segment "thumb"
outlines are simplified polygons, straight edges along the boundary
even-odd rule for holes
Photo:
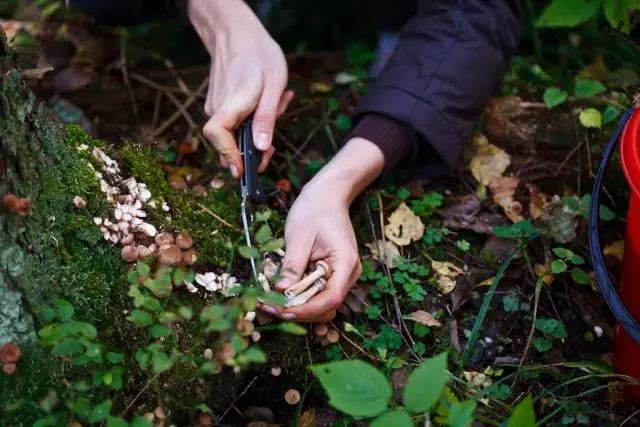
[[[307,267],[309,261],[313,240],[312,236],[306,236],[303,234],[299,234],[289,239],[285,238],[286,251],[284,259],[282,263],[282,269],[280,278],[276,286],[277,290],[283,291],[300,280]]]
[[[257,107],[254,113],[253,124],[253,131],[255,144],[258,149],[265,152],[271,145],[274,132],[275,123],[279,108],[280,100],[283,94],[284,89],[284,85],[277,85],[269,82],[265,82],[265,87]]]

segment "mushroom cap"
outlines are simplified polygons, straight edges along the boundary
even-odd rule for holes
[[[323,277],[328,279],[331,275],[332,273],[332,269],[330,265],[324,261],[320,260],[316,262],[315,266],[316,270],[318,267],[322,267],[324,269],[325,273]]]
[[[155,241],[158,246],[162,246],[166,244],[173,244],[174,242],[174,238],[171,234],[166,232],[158,233],[155,237]]]
[[[11,193],[8,193],[3,196],[3,206],[9,210],[11,212],[16,212],[18,208],[18,201],[19,201],[18,197]]]
[[[17,209],[19,214],[24,215],[26,215],[30,213],[32,208],[32,203],[30,199],[29,199],[22,198],[18,200],[18,204]]]
[[[137,247],[133,245],[126,245],[128,246],[123,246],[121,250],[121,258],[126,262],[132,263],[133,262],[137,261],[139,258],[139,251]]]
[[[21,355],[21,349],[14,343],[9,342],[0,346],[0,361],[6,364],[15,363],[20,359]]]
[[[340,337],[340,335],[338,331],[334,329],[330,329],[327,333],[326,337],[329,342],[331,343],[335,343],[339,341]]]
[[[158,253],[158,259],[161,264],[167,266],[174,266],[179,264],[182,260],[182,255],[181,251],[179,247],[173,244],[166,244],[159,247]]]
[[[285,397],[285,400],[288,404],[293,405],[297,404],[300,400],[301,397],[299,392],[295,389],[289,389],[285,394],[284,399]]]
[[[314,326],[314,330],[313,331],[316,336],[324,336],[328,334],[329,329],[327,325],[323,323],[319,323]]]
[[[5,374],[10,375],[11,375],[14,373],[15,373],[17,367],[15,363],[5,363],[3,366],[3,370]]]
[[[188,249],[192,247],[193,245],[193,241],[191,237],[188,233],[184,232],[183,232],[176,234],[175,242],[178,247],[182,249]]]
[[[191,265],[195,264],[198,258],[194,250],[192,249],[193,248],[182,251],[182,262],[187,265]]]
[[[273,366],[275,367],[272,367],[271,372],[272,376],[276,377],[280,376],[282,371],[281,367],[277,366]]]

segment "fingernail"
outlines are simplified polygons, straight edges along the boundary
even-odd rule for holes
[[[256,142],[256,147],[261,150],[266,150],[269,146],[269,137],[267,133],[262,132],[258,134],[258,138]]]
[[[265,304],[260,308],[264,311],[272,315],[275,315],[279,312],[273,307]]]
[[[294,313],[283,313],[282,315],[281,313],[281,318],[287,320],[291,320],[296,318],[298,316]]]
[[[230,169],[231,173],[234,178],[238,178],[238,171],[237,167],[233,164],[231,164]]]

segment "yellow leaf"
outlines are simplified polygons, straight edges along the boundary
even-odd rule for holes
[[[502,176],[505,171],[511,163],[511,158],[505,151],[494,145],[489,143],[485,136],[480,133],[476,133],[473,139],[473,143],[475,148],[475,152],[471,160],[470,165],[471,172],[475,179],[483,185],[489,185],[494,177]]]
[[[441,276],[437,278],[437,284],[438,288],[443,295],[447,295],[448,294],[454,290],[456,285],[456,280],[452,278],[445,276]]]
[[[524,219],[521,214],[522,212],[522,206],[519,202],[514,201],[513,197],[520,181],[516,178],[499,176],[492,179],[489,186],[493,194],[493,201],[502,207],[507,217],[514,223]]]
[[[313,427],[316,425],[315,418],[315,410],[316,409],[312,408],[302,413],[298,419],[297,423],[297,427]]]
[[[439,327],[443,325],[438,320],[434,318],[432,314],[422,310],[419,310],[409,315],[409,319],[417,322],[429,327]]]
[[[463,270],[450,262],[442,262],[431,260],[431,266],[435,273],[435,277],[437,285],[441,293],[445,295],[451,292],[455,289],[456,283],[455,277],[463,273]]]
[[[464,378],[475,388],[481,388],[479,387],[485,388],[491,385],[492,383],[491,379],[486,375],[484,373],[472,371],[464,371],[463,374]]]
[[[332,87],[329,85],[325,83],[319,82],[315,82],[310,85],[310,91],[313,93],[328,93],[332,91]]]
[[[624,249],[624,240],[620,240],[606,246],[603,250],[604,255],[608,256],[612,256],[621,262],[623,261]]]
[[[529,211],[530,216],[534,219],[538,219],[542,214],[545,208],[549,203],[549,197],[547,194],[540,192],[536,186],[532,184],[526,184],[530,196]]]
[[[405,203],[401,203],[400,205],[388,219],[388,223],[385,227],[384,231],[387,238],[397,245],[402,246],[408,245],[413,241],[421,239],[424,233],[424,225],[419,217],[415,215]]]
[[[553,281],[553,277],[551,269],[551,261],[548,261],[545,265],[539,264],[535,264],[534,269],[537,277],[542,279],[545,284],[550,285]]]
[[[384,264],[391,268],[395,267],[394,261],[400,256],[399,248],[392,242],[387,240],[383,241],[381,239],[376,242],[364,244],[368,247],[374,260],[379,261]]]

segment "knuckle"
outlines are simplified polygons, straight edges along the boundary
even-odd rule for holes
[[[329,303],[332,308],[336,308],[340,306],[342,304],[343,300],[342,296],[340,294],[334,293],[329,298]]]
[[[296,275],[300,274],[305,270],[300,267],[300,265],[297,261],[293,260],[285,260],[283,263],[283,274],[291,274]]]

